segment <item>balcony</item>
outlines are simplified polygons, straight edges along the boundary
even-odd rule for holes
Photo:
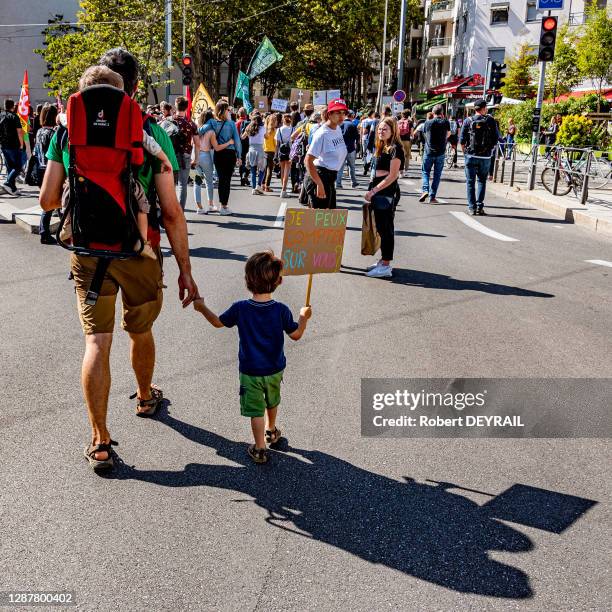
[[[428,14],[428,20],[431,22],[452,21],[454,17],[454,7],[455,3],[454,0],[437,0],[431,4]]]
[[[429,51],[428,56],[429,58],[436,57],[451,56],[451,48],[452,40],[449,36],[448,38],[434,38],[430,39],[429,44]]]

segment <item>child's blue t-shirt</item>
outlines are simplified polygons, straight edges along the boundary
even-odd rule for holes
[[[257,302],[250,299],[236,302],[219,317],[224,326],[230,328],[237,325],[239,334],[239,369],[241,373],[253,376],[268,376],[283,370],[286,366],[286,360],[283,349],[284,345],[284,333],[290,334],[297,330],[298,324],[294,320],[290,309],[284,304],[272,300],[265,302]]]

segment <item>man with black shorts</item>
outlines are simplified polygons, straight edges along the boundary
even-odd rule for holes
[[[85,302],[97,265],[97,258],[72,255],[71,268],[75,283],[78,310],[85,337],[85,352],[82,368],[82,384],[92,429],[92,440],[85,450],[85,456],[95,471],[110,470],[113,466],[111,447],[114,443],[107,428],[106,418],[110,385],[110,355],[115,317],[115,304],[117,293],[121,289],[123,305],[123,317],[122,326],[130,335],[132,367],[136,376],[138,401],[136,411],[139,416],[152,416],[160,405],[163,397],[160,389],[152,385],[155,357],[155,345],[151,328],[162,307],[162,257],[159,248],[159,229],[149,224],[149,238],[158,255],[157,259],[138,257],[123,260],[113,259],[103,279],[97,302],[93,306]],[[137,178],[145,193],[153,182],[158,198],[164,227],[179,268],[179,297],[184,308],[198,297],[198,289],[192,277],[185,217],[177,199],[172,173],[162,173],[160,162],[153,159],[142,166]],[[67,143],[60,145],[55,135],[49,146],[47,167],[40,195],[40,204],[44,211],[61,207],[62,188],[67,174],[70,157]],[[99,63],[122,75],[126,94],[134,96],[138,84],[138,64],[136,58],[123,49],[113,49],[102,56]],[[176,170],[178,166],[171,141],[162,128],[150,121],[151,135],[163,149]]]

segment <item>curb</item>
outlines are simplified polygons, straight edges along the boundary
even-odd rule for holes
[[[598,232],[607,236],[612,236],[612,210],[609,217],[599,217],[593,214],[589,214],[589,208],[580,205],[570,206],[564,203],[552,201],[535,193],[523,190],[518,187],[511,187],[490,182],[486,187],[498,196],[521,203],[527,203],[532,205],[536,208],[570,223]]]

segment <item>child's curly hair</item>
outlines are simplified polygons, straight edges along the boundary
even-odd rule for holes
[[[283,266],[282,261],[274,255],[273,251],[268,251],[258,252],[249,257],[245,266],[245,279],[248,290],[255,294],[259,294],[272,293],[281,284],[282,280],[281,274]]]

